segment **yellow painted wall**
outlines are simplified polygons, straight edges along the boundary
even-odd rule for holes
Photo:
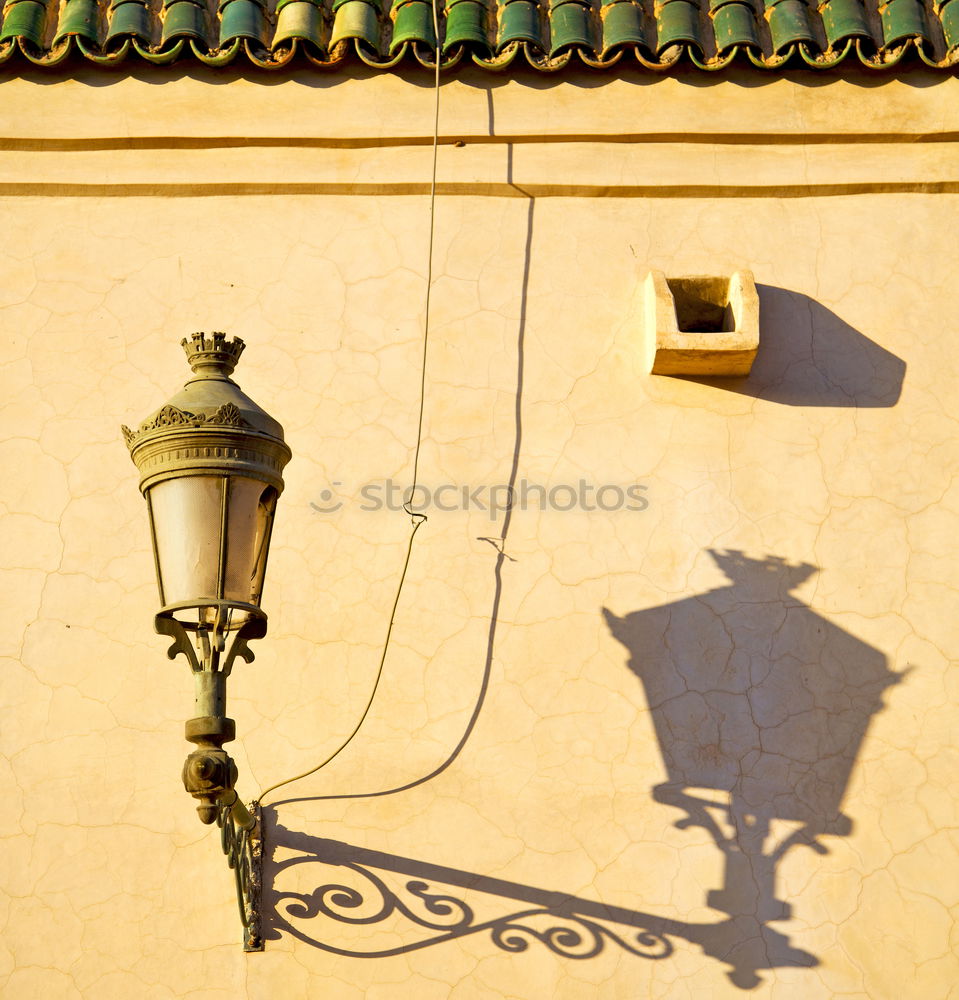
[[[403,513],[365,510],[363,487],[410,480],[422,343],[431,92],[416,78],[97,77],[4,82],[0,139],[3,525],[0,989],[4,998],[607,998],[945,998],[955,994],[957,882],[955,596],[958,516],[954,330],[958,83],[917,74],[898,81],[738,78],[512,81],[466,74],[445,85],[421,483],[470,489],[472,510],[434,510],[418,536],[382,681],[360,734],[329,768],[267,799],[267,951],[244,955],[229,871],[179,783],[192,682],[150,627],[157,602],[144,506],[119,431],[161,405],[188,375],[177,341],[195,329],[223,329],[248,341],[236,381],[284,424],[293,453],[275,532],[264,604],[271,632],[229,682],[244,797],[317,763],[351,732],[370,695],[409,528]],[[762,347],[749,380],[707,383],[647,375],[641,291],[646,272],[726,274],[747,266],[760,286]],[[538,490],[567,486],[643,487],[644,510],[540,510]],[[489,488],[527,481],[527,510],[489,511]]]

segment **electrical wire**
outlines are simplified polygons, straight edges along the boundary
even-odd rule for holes
[[[261,805],[265,797],[275,790],[311,776],[329,764],[350,744],[361,728],[371,710],[384,670],[398,608],[408,571],[415,537],[419,529],[427,519],[427,515],[413,509],[417,488],[425,405],[426,374],[429,339],[435,227],[435,212],[440,104],[440,74],[441,54],[438,9],[439,0],[432,0],[431,6],[435,41],[434,113],[431,178],[429,208],[429,230],[419,399],[416,441],[414,453],[412,481],[409,499],[403,503],[403,510],[410,516],[412,526],[376,673],[368,701],[356,725],[339,747],[319,763],[307,771],[273,784],[260,793],[257,803]]]

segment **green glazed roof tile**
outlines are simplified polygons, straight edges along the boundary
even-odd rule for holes
[[[888,72],[912,52],[911,60],[952,72],[959,64],[959,0],[571,0],[439,0],[440,39],[434,38],[432,0],[275,0],[221,0],[214,14],[198,0],[7,0],[0,23],[0,60],[10,69],[60,64],[72,51],[95,65],[145,61],[160,65],[191,59],[214,67],[245,59],[255,67],[278,68],[288,65],[330,67],[355,61],[386,71],[399,64],[433,66],[437,44],[442,45],[444,72],[467,63],[499,71],[524,64],[549,73],[579,64],[614,73],[627,66],[663,71],[680,64],[714,71],[730,64],[773,71],[788,63],[790,69],[826,69],[855,61]]]
[[[106,39],[108,43],[116,39],[131,36],[148,43],[151,37],[151,20],[149,11],[142,0],[130,0],[124,2],[120,0],[112,5],[109,17],[109,24]]]
[[[166,10],[163,21],[162,38],[162,44],[181,38],[192,38],[207,44],[205,11],[190,0],[174,0]]]
[[[766,15],[772,40],[773,52],[778,54],[786,47],[799,42],[810,43],[815,42],[815,37],[810,24],[807,7],[804,0],[766,0]]]
[[[470,0],[450,0],[446,17],[446,28],[444,44],[444,53],[456,46],[468,46],[484,55],[489,55],[492,51],[489,36],[487,31],[488,13],[484,4]]]
[[[939,12],[947,47],[951,51],[954,47],[959,46],[959,0],[951,0],[941,6]]]
[[[834,47],[841,41],[851,37],[860,37],[869,38],[870,34],[865,9],[861,0],[830,0],[819,9],[827,40],[830,46]]]
[[[277,22],[272,45],[277,48],[283,43],[298,39],[312,44],[318,49],[323,50],[323,20],[321,7],[312,0],[287,0],[281,5],[277,4]]]
[[[505,0],[499,11],[499,21],[500,29],[497,49],[501,50],[513,42],[527,42],[545,51],[543,26],[541,24],[541,12],[537,4],[531,0]]]
[[[734,46],[741,45],[759,48],[759,41],[753,9],[749,4],[735,0],[719,0],[713,7],[711,14],[717,50],[721,53]]]
[[[690,0],[665,0],[665,2],[656,5],[657,19],[657,51],[661,52],[669,46],[685,42],[693,44],[701,51],[703,47],[703,34],[700,26],[699,7]]]
[[[379,38],[378,8],[364,0],[344,0],[335,7],[335,15],[330,44],[331,48],[343,40],[354,39],[366,42],[375,52]]]
[[[554,56],[574,45],[580,45],[587,49],[592,48],[588,2],[584,3],[580,0],[551,0],[551,7],[549,16],[551,45],[549,55]]]
[[[225,47],[238,38],[250,39],[265,44],[265,19],[263,10],[256,0],[226,0],[220,4],[220,29],[219,48]]]
[[[602,18],[603,26],[603,56],[628,45],[641,46],[648,51],[648,41],[643,26],[643,12],[641,7],[632,0],[603,0]]]
[[[391,0],[363,0],[367,3],[378,13],[382,13],[389,10],[391,6]],[[331,12],[334,14],[343,6],[347,3],[353,2],[353,0],[332,0],[332,3],[329,4]]]
[[[405,0],[394,7],[394,26],[390,52],[395,53],[403,43],[412,42],[422,43],[435,50],[435,35],[432,6],[424,0]]]
[[[33,0],[16,0],[5,7],[2,28],[0,32],[0,42],[16,38],[23,38],[36,48],[42,48],[45,23],[47,18],[47,10],[44,3]]]
[[[926,28],[922,5],[916,0],[890,0],[890,2],[880,6],[884,40],[886,46],[892,46],[903,39],[915,37],[926,38]]]
[[[94,43],[98,42],[97,27],[97,22],[100,12],[97,0],[67,0],[61,12],[57,32],[54,39],[54,46],[68,36],[80,36]]]

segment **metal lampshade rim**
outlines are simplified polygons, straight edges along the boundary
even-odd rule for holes
[[[139,488],[145,497],[151,487],[162,481],[191,476],[246,476],[274,487],[279,496],[283,491],[282,469],[291,456],[290,448],[283,441],[264,433],[245,431],[241,432],[177,427],[162,433],[152,434],[135,442],[130,454],[141,473]]]
[[[259,606],[245,602],[216,599],[211,600],[178,602],[163,606],[156,616],[176,620],[187,632],[205,630],[210,627],[204,623],[185,622],[176,617],[177,612],[214,608],[219,612],[239,611],[249,616],[230,626],[228,631],[234,631],[246,625],[251,618],[263,622],[263,635],[265,635],[268,616]],[[263,636],[257,635],[250,638],[258,638]]]

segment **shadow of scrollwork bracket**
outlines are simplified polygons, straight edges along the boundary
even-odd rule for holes
[[[348,957],[381,958],[406,953],[468,936],[487,934],[497,949],[518,954],[535,942],[564,959],[590,959],[611,946],[645,959],[663,959],[672,953],[673,922],[653,916],[488,877],[423,863],[328,840],[316,840],[314,851],[282,862],[275,873],[308,863],[339,874],[306,893],[272,888],[267,906],[274,938],[282,930],[322,950]],[[337,923],[357,926],[388,924],[410,931],[407,942],[392,947],[354,950],[334,943],[325,936]],[[456,889],[468,890],[489,901],[509,900],[508,913],[481,917]],[[299,922],[314,919],[318,920],[313,934]],[[408,876],[396,884],[395,875]]]

